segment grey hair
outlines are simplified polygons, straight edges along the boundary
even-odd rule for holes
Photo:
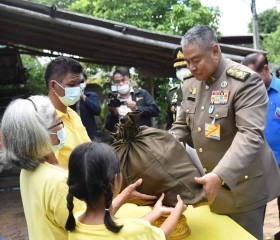
[[[21,168],[29,170],[34,170],[42,161],[44,156],[51,152],[50,147],[51,142],[48,128],[52,126],[55,112],[55,109],[50,100],[47,96],[36,95],[29,98],[31,100],[25,99],[17,99],[10,103],[4,113],[1,124],[2,141],[5,161],[13,164]]]
[[[181,44],[182,48],[189,45],[194,44],[198,46],[199,46],[199,48],[207,50],[211,49],[211,48],[214,43],[218,43],[217,37],[215,33],[212,28],[209,27],[204,25],[199,25],[201,26],[196,26],[188,30],[182,38],[181,40]]]

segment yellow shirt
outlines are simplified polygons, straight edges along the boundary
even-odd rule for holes
[[[64,145],[59,151],[55,152],[56,158],[57,158],[60,165],[66,168],[68,168],[68,164],[70,155],[74,148],[79,145],[86,142],[90,142],[91,141],[85,129],[79,116],[75,111],[68,107],[67,108],[67,112],[66,114],[56,109],[58,115],[62,121],[63,121],[66,133],[66,140]]]
[[[21,170],[20,177],[20,188],[24,211],[28,229],[29,240],[36,240],[43,239],[54,240],[67,239],[67,232],[64,228],[68,216],[68,212],[66,198],[68,191],[68,187],[66,183],[67,175],[68,175],[67,171],[57,166],[44,162],[37,167],[34,171]],[[78,200],[74,200],[75,211],[85,209],[84,203]]]
[[[166,239],[164,232],[160,229],[151,225],[149,222],[142,219],[119,219],[115,222],[120,225],[124,225],[123,226],[119,233],[114,233],[108,230],[104,224],[100,225],[88,225],[81,223],[77,220],[78,216],[82,214],[80,211],[75,214],[76,222],[76,227],[73,232],[69,232],[68,239],[71,240],[101,240],[105,239],[114,240],[159,240]]]

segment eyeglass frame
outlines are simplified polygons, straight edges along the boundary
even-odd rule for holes
[[[61,123],[64,128],[64,124],[62,120],[60,120],[60,122],[48,128],[48,130],[50,130],[60,125]]]

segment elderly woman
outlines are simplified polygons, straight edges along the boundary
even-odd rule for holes
[[[18,99],[12,102],[7,108],[2,118],[1,127],[3,150],[3,159],[21,168],[20,179],[20,186],[23,205],[28,228],[29,240],[48,239],[48,240],[57,239],[67,239],[67,233],[64,228],[68,215],[66,197],[68,192],[68,188],[66,182],[68,172],[57,165],[57,161],[53,152],[63,146],[66,137],[64,132],[63,123],[59,118],[53,106],[48,97],[44,96],[33,96],[27,99]],[[141,179],[125,189],[113,202],[113,209],[114,213],[124,202],[132,202],[136,199],[141,201],[150,200],[151,197],[139,193],[134,190],[141,184]],[[84,209],[84,205],[76,199],[74,211]]]

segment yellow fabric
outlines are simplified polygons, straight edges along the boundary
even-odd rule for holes
[[[66,168],[68,168],[68,164],[70,155],[74,148],[79,145],[86,142],[90,142],[91,141],[85,129],[79,116],[75,111],[68,107],[67,108],[67,112],[66,114],[57,110],[56,110],[58,115],[61,119],[63,121],[66,133],[66,140],[65,144],[59,151],[55,152],[56,158],[57,158],[60,165]]]
[[[71,240],[101,240],[105,239],[116,240],[157,240],[166,239],[163,231],[160,229],[151,225],[149,222],[141,219],[119,219],[115,222],[120,225],[124,225],[123,226],[119,233],[114,233],[108,230],[104,224],[100,225],[88,225],[80,223],[77,219],[81,214],[81,212],[75,214],[76,222],[76,226],[75,231],[69,232],[68,239]]]
[[[68,191],[68,187],[66,183],[67,175],[67,171],[57,166],[52,165],[46,162],[44,162],[37,167],[34,171],[21,170],[20,177],[20,188],[24,211],[28,229],[29,240],[36,240],[40,239],[57,240],[67,239],[67,232],[64,228],[68,215],[68,212],[66,198]],[[85,205],[76,199],[74,203],[75,207],[75,211],[84,209]]]
[[[256,239],[239,225],[227,216],[223,215],[219,215],[211,212],[208,206],[193,208],[192,206],[188,206],[188,207],[184,214],[187,218],[187,222],[190,228],[191,234],[185,240],[226,240],[251,240]],[[149,207],[140,207],[133,204],[124,204],[117,213],[115,217],[126,218],[138,218],[143,216],[152,209]]]

